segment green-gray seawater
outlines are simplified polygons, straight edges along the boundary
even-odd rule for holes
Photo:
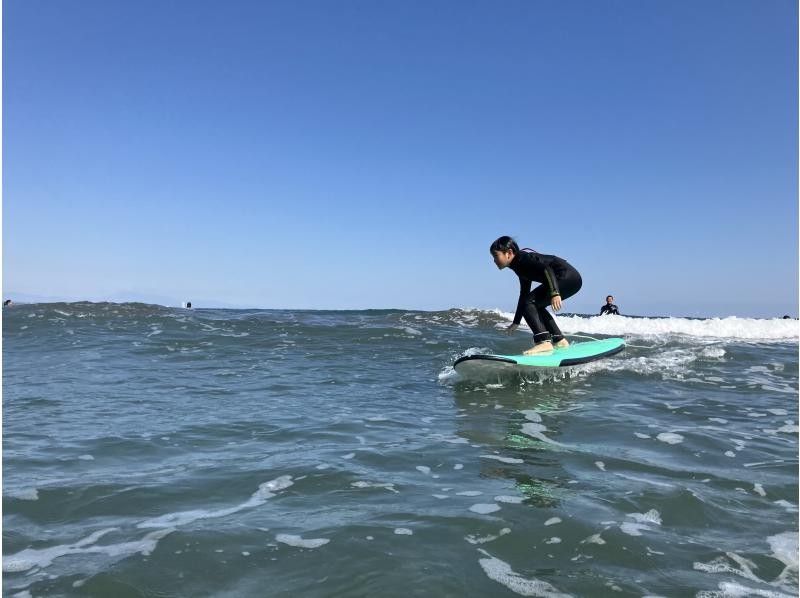
[[[449,365],[467,351],[518,352],[527,346],[527,335],[502,336],[507,317],[498,312],[469,310],[426,312],[387,310],[340,312],[251,310],[184,310],[137,304],[72,304],[15,305],[3,312],[3,595],[9,596],[657,596],[796,596],[798,591],[798,322],[781,320],[561,317],[562,328],[571,334],[626,337],[631,346],[612,358],[566,370],[480,381],[460,380]]]

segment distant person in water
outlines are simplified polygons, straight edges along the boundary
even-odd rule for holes
[[[509,268],[519,276],[520,288],[519,297],[513,322],[507,330],[510,335],[517,329],[523,317],[533,333],[534,346],[523,353],[529,355],[551,352],[556,348],[565,348],[570,345],[558,327],[552,315],[546,310],[549,305],[557,312],[561,309],[563,300],[576,294],[582,286],[582,280],[578,271],[562,258],[552,255],[541,254],[531,250],[520,250],[516,242],[510,236],[502,236],[491,244],[490,252],[498,269]],[[531,292],[532,281],[542,283]]]
[[[12,302],[12,300],[10,299],[8,299],[3,302],[3,307],[6,307],[11,306]]]
[[[189,309],[193,308],[192,307],[192,303],[191,302],[187,302],[186,304],[186,308]]]
[[[618,307],[614,303],[614,297],[609,294],[606,298],[606,303],[601,307],[599,315],[620,315]]]

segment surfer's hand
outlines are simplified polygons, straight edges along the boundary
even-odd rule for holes
[[[554,311],[558,311],[561,309],[562,305],[561,299],[560,295],[556,295],[552,297],[551,301],[551,305]]]
[[[512,324],[506,328],[506,334],[510,335],[514,333],[517,329],[519,325],[516,324]]]

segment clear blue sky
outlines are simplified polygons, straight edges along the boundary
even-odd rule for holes
[[[498,235],[511,234],[523,245],[565,257],[583,272],[584,289],[565,305],[569,311],[595,312],[610,292],[626,314],[796,316],[798,299],[797,6],[792,0],[656,1],[326,1],[6,0],[3,4],[3,295],[104,299],[287,308],[404,308],[495,307],[513,311],[518,287],[514,273],[495,270],[487,248]]]

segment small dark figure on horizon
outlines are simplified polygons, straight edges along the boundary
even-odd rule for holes
[[[613,315],[620,315],[618,307],[614,303],[614,297],[609,294],[606,298],[606,303],[601,307],[599,315],[606,315],[604,314]]]
[[[782,319],[793,319],[788,315],[784,315]]]
[[[193,308],[192,307],[192,303],[191,302],[187,302],[186,304],[186,308],[189,309]]]
[[[12,304],[12,300],[10,299],[6,299],[3,303],[3,307],[7,307],[11,305]]]

